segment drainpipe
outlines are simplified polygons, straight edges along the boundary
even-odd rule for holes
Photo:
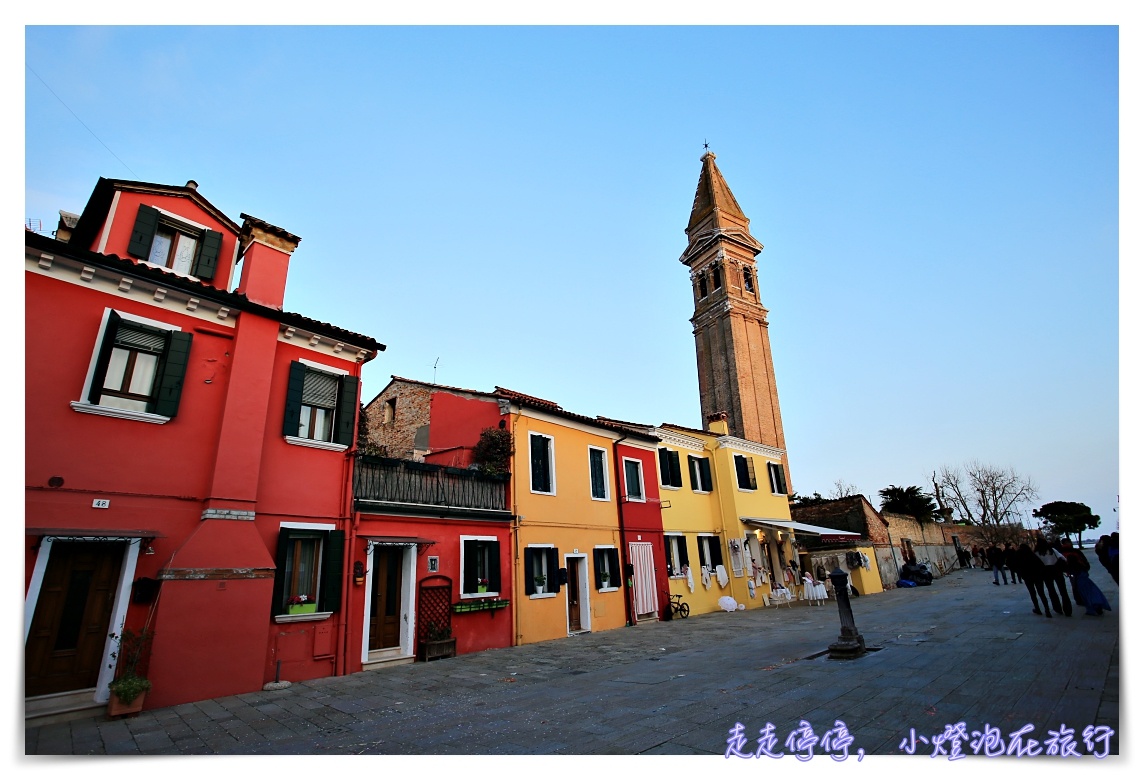
[[[519,600],[524,596],[522,583],[518,583],[517,573],[521,564],[519,539],[520,519],[516,495],[519,473],[515,455],[517,439],[516,435],[517,423],[523,410],[519,410],[514,417],[509,403],[507,412],[503,412],[501,416],[510,418],[510,428],[514,455],[510,457],[510,485],[508,498],[511,502],[512,516],[511,534],[513,546],[513,558],[511,580],[514,584],[511,602],[512,618],[511,622],[512,646],[521,646],[521,636],[518,629],[519,625]]]
[[[619,490],[622,484],[620,465],[621,461],[618,451],[618,444],[626,440],[629,436],[625,434],[620,439],[613,441],[613,466],[615,474],[615,494],[617,503],[619,532],[620,532],[622,569],[621,578],[625,600],[625,610],[628,617],[627,627],[635,626],[637,622],[631,590],[630,581],[626,573],[629,566],[635,566],[631,562],[624,521],[623,498]]]

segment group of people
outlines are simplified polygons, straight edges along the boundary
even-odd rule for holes
[[[1100,616],[1111,607],[1106,597],[1089,577],[1090,565],[1085,555],[1066,538],[1052,544],[1042,536],[1032,547],[1027,542],[1016,546],[1007,542],[1003,549],[994,543],[987,548],[974,546],[969,554],[962,550],[962,566],[968,561],[970,568],[992,569],[995,585],[1024,583],[1029,593],[1035,614],[1051,618],[1054,613],[1071,617],[1073,604],[1085,608],[1085,615]],[[1095,550],[1099,561],[1118,584],[1119,546],[1118,533],[1100,537]],[[1071,599],[1069,589],[1066,581],[1071,582]]]

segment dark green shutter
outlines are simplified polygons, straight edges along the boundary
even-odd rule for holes
[[[734,455],[738,486],[743,489],[749,489],[750,485],[750,477],[748,471],[748,467],[747,458],[740,455]]]
[[[347,375],[341,377],[338,393],[337,407],[335,412],[334,433],[334,442],[348,446],[353,446],[356,431],[355,416],[359,406],[358,401],[358,394],[359,378]]]
[[[610,587],[618,587],[620,583],[619,551],[616,549],[609,549],[605,551],[609,559]]]
[[[753,464],[753,458],[749,457],[745,457],[747,471],[749,479],[749,488],[753,490],[757,488],[757,483],[755,471]]]
[[[603,561],[602,560],[605,556],[606,551],[599,549],[593,549],[593,564],[595,580],[595,587],[598,591],[603,587],[602,583],[601,570]]]
[[[202,280],[212,280],[216,272],[223,237],[221,233],[215,231],[207,230],[202,237],[199,246],[196,259],[192,270],[192,274]]]
[[[696,466],[698,460],[695,456],[689,455],[687,457],[688,466],[689,482],[692,491],[696,491],[700,489],[697,485]]]
[[[500,592],[501,584],[501,568],[499,549],[499,540],[494,540],[483,543],[489,546],[489,568],[488,575],[489,583],[488,587],[490,592]]]
[[[785,495],[788,492],[785,477],[785,471],[783,466],[780,462],[779,464],[767,464],[773,475],[774,488],[774,492]]]
[[[283,435],[296,437],[299,433],[303,390],[306,371],[306,365],[297,361],[291,362],[285,404],[283,427]]]
[[[335,530],[328,532],[328,537],[323,540],[322,569],[320,577],[318,611],[325,612],[335,612],[339,609],[342,590],[343,570],[343,561],[345,545],[345,531]]]
[[[679,453],[676,451],[669,451],[669,456],[671,472],[671,485],[675,487],[682,487],[682,480]]]
[[[552,492],[551,487],[549,457],[549,439],[540,435],[531,434],[531,489],[537,492],[548,493]]]
[[[535,587],[533,560],[533,552],[532,548],[525,548],[523,557],[524,575],[525,595],[531,595],[536,592]]]
[[[687,551],[686,536],[679,536],[680,542],[679,548],[680,550],[680,559],[681,567],[689,564],[689,560]]]
[[[716,566],[723,565],[723,561],[721,544],[721,540],[717,537],[707,537],[711,540],[710,544],[711,564],[712,569]]]
[[[154,405],[154,413],[160,415],[173,418],[177,415],[191,348],[192,334],[180,331],[171,331],[168,337],[168,344],[161,373],[158,382],[158,388]]]
[[[159,222],[159,211],[146,205],[141,205],[138,210],[135,224],[131,236],[128,249],[130,255],[146,260],[150,255],[153,241]]]
[[[710,562],[708,558],[708,546],[705,540],[708,537],[699,536],[697,539],[699,553],[700,565],[701,567],[706,566],[710,569]]]
[[[559,554],[557,548],[548,548],[546,552],[548,559],[548,573],[546,583],[546,592],[559,593],[561,586],[559,572]]]
[[[286,614],[285,596],[286,565],[288,549],[291,539],[289,531],[285,529],[280,529],[277,545],[277,553],[275,559],[276,568],[274,578],[271,615]]]
[[[701,482],[701,488],[703,491],[710,492],[713,490],[712,483],[710,462],[708,458],[704,457],[699,459],[699,463]]]
[[[88,396],[88,403],[98,404],[101,395],[112,350],[113,350],[119,326],[122,319],[115,311],[109,311],[102,342],[101,342]]]
[[[664,544],[665,558],[669,576],[679,573],[673,569],[673,561],[671,547],[671,536],[663,536]]]
[[[665,448],[659,448],[658,453],[661,478],[661,485],[671,485],[671,474],[669,458],[669,451]]]
[[[479,544],[477,540],[462,540],[462,555],[464,562],[464,568],[462,572],[462,593],[468,594],[477,592],[478,582],[477,584],[479,563],[478,559],[479,551]]]

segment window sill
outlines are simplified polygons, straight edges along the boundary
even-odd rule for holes
[[[557,494],[553,491],[551,492],[539,491],[530,489],[530,493],[537,495],[554,496]]]
[[[709,494],[714,491],[706,490],[693,490],[691,491],[695,494],[702,495],[709,495]]]
[[[152,268],[167,272],[177,276],[201,283],[202,281],[200,278],[188,273],[181,272],[167,266],[159,265],[146,260],[141,260],[139,264]]]
[[[111,407],[102,406],[80,401],[74,401],[69,403],[73,410],[84,413],[112,417],[156,424],[165,424],[173,418],[151,413],[128,410]]]
[[[673,580],[686,580],[686,575],[682,574],[676,575],[669,575],[668,579]]]
[[[741,487],[737,487],[738,492],[743,492],[752,493],[757,492],[757,489],[747,488]]]
[[[490,598],[499,596],[499,591],[488,591],[490,592],[467,593],[460,593],[460,599]]]
[[[278,624],[302,622],[309,622],[325,620],[332,616],[333,612],[315,612],[313,613],[304,613],[291,615],[287,614],[277,615],[274,618],[274,622]]]
[[[660,486],[661,490],[673,490],[677,491],[682,489],[682,486],[666,485],[661,484]]]
[[[605,588],[601,588],[597,591],[600,593],[607,593],[619,591],[619,587],[607,587]]]
[[[554,598],[559,594],[553,593],[542,593],[538,594],[530,594],[529,597],[531,599],[543,599]]]
[[[342,452],[348,449],[348,445],[290,436],[284,436],[285,440],[288,444],[332,451]]]
[[[593,496],[590,498],[594,501],[605,502],[610,502],[610,497],[602,497]]]

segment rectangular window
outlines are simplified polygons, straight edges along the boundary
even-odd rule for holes
[[[300,361],[293,361],[290,365],[282,435],[291,438],[338,445],[342,448],[352,445],[356,431],[355,417],[358,406],[358,378],[349,375],[323,371]]]
[[[753,463],[753,459],[751,457],[735,454],[734,457],[737,480],[738,487],[743,490],[753,490],[757,489],[757,485]]]
[[[199,226],[193,226],[167,213],[146,205],[139,206],[128,249],[128,253],[149,263],[166,268],[183,275],[192,275],[204,280],[210,280],[214,278],[222,245],[222,234]]]
[[[677,451],[670,450],[666,448],[659,448],[660,484],[666,487],[671,487],[678,488],[682,487],[682,479],[679,454]]]
[[[625,497],[630,501],[644,502],[645,498],[643,486],[642,465],[641,461],[632,459],[624,458]]]
[[[708,290],[706,278],[706,274],[700,274],[698,282],[699,298],[702,299],[708,296]]]
[[[95,354],[90,383],[87,389],[87,402],[100,407],[172,417],[176,416],[187,367],[192,336],[174,328],[140,322],[137,318],[107,309],[106,324]]]
[[[699,551],[700,565],[708,568],[709,570],[714,571],[715,567],[723,564],[723,559],[721,551],[721,547],[717,536],[709,535],[699,535],[697,539]]]
[[[785,495],[788,492],[784,469],[782,463],[767,463],[770,480],[772,493]]]
[[[743,268],[743,276],[744,288],[747,293],[753,294],[755,290],[751,268]]]
[[[272,615],[280,615],[336,612],[341,597],[342,559],[344,548],[344,531],[281,527],[279,534],[276,562]]]
[[[559,554],[557,548],[549,546],[530,546],[525,547],[524,556],[524,582],[526,595],[538,595],[558,593],[560,589],[559,576]]]
[[[500,569],[499,542],[495,537],[467,537],[461,536],[461,559],[462,585],[461,592],[463,596],[483,594],[498,594],[501,588]]]
[[[689,475],[692,490],[696,492],[712,492],[712,478],[709,458],[690,455],[688,457]]]
[[[712,276],[714,289],[721,289],[723,283],[721,266],[717,265],[712,267]]]
[[[590,487],[592,499],[605,500],[609,499],[608,490],[607,465],[606,450],[589,446]]]
[[[542,434],[530,433],[529,440],[531,475],[531,491],[535,493],[547,494],[551,495],[555,494],[552,445],[553,441],[552,437]]]
[[[683,567],[689,565],[685,536],[674,534],[665,534],[664,538],[665,546],[665,555],[669,577],[685,576],[682,571]]]
[[[597,590],[616,589],[620,587],[621,580],[618,550],[614,547],[595,547],[594,554],[595,583]]]

